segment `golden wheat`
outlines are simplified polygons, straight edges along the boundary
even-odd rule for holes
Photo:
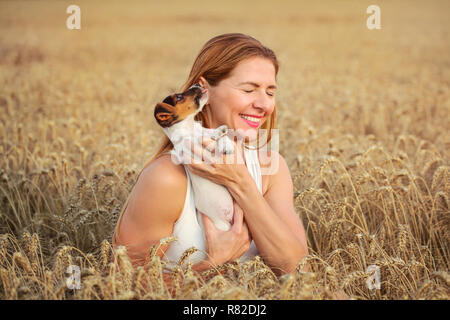
[[[448,65],[449,35],[445,31],[449,23],[447,1],[439,0],[432,6],[419,2],[382,2],[386,25],[380,30],[366,30],[364,4],[344,1],[338,7],[332,0],[318,3],[291,1],[275,8],[268,2],[258,2],[258,14],[249,16],[247,12],[256,8],[252,2],[243,4],[235,0],[223,4],[204,3],[202,16],[180,0],[173,4],[183,9],[175,18],[164,7],[150,3],[114,4],[106,7],[80,0],[79,6],[90,11],[80,32],[67,30],[60,22],[64,7],[56,2],[45,5],[17,1],[0,3],[0,21],[2,36],[0,42],[0,144],[0,299],[336,299],[449,299],[450,230],[449,209],[449,129],[450,94]],[[120,213],[141,169],[156,148],[163,133],[153,119],[153,105],[164,96],[179,90],[199,49],[211,36],[230,31],[230,27],[252,35],[275,50],[280,61],[278,78],[277,107],[280,152],[286,159],[293,179],[295,209],[305,225],[310,255],[299,262],[296,273],[277,277],[259,256],[245,263],[235,262],[216,267],[198,277],[188,259],[197,249],[186,250],[171,275],[176,280],[172,294],[164,284],[163,271],[167,262],[159,257],[158,250],[176,240],[169,236],[150,248],[148,258],[134,269],[124,247],[113,250],[110,241]],[[66,287],[67,269],[70,265],[79,266],[82,288],[73,290]],[[380,267],[381,289],[370,290],[365,282],[370,277],[369,266]],[[23,25],[34,27],[23,34]],[[157,30],[150,36],[146,30]],[[308,263],[310,271],[302,271]]]

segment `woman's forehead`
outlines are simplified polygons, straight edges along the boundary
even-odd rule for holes
[[[260,57],[253,57],[245,60],[241,62],[234,68],[230,74],[230,79],[237,84],[235,85],[244,84],[252,84],[265,85],[269,86],[276,87],[275,68],[272,62],[268,59]]]

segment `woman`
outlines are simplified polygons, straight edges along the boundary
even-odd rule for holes
[[[232,228],[227,232],[217,229],[206,215],[202,215],[205,237],[201,237],[201,232],[196,221],[188,175],[182,165],[175,164],[168,153],[173,146],[166,136],[159,150],[147,164],[141,172],[118,222],[113,239],[114,246],[125,245],[134,266],[146,260],[150,246],[173,234],[178,237],[179,241],[163,245],[157,253],[161,256],[177,256],[174,252],[194,246],[203,248],[206,252],[201,261],[194,260],[193,270],[202,271],[240,258],[253,247],[253,256],[257,251],[265,262],[277,274],[294,272],[301,259],[308,255],[307,243],[304,228],[294,209],[293,200],[293,186],[289,170],[283,157],[275,152],[271,152],[272,161],[278,161],[278,170],[273,174],[261,176],[261,151],[250,149],[240,143],[236,144],[237,155],[244,157],[246,164],[238,161],[233,163],[194,163],[187,165],[192,172],[227,187],[234,200],[234,218]],[[269,130],[274,129],[276,118],[275,97],[278,62],[274,53],[250,36],[235,33],[217,36],[207,42],[202,49],[195,61],[183,91],[198,82],[208,93],[208,103],[196,117],[204,127],[215,128],[224,124],[231,128],[245,133],[247,142],[254,140],[260,128]],[[196,145],[193,151],[204,159],[210,156],[209,151],[214,142],[210,140],[204,140],[202,145]],[[177,230],[181,219],[185,225],[188,221],[196,228],[195,235]]]

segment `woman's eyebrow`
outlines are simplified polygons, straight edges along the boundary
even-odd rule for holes
[[[245,81],[247,82],[242,82],[237,85],[240,85],[249,84],[256,87],[260,87],[260,85],[256,83],[249,81]],[[277,89],[277,86],[275,85],[271,85],[267,87],[270,89]]]

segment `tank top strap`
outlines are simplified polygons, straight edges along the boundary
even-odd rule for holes
[[[244,148],[244,154],[247,167],[247,168],[249,172],[256,184],[261,194],[262,192],[262,178],[258,155],[258,150],[256,149],[250,149]]]
[[[196,212],[195,201],[193,200],[193,196],[194,196],[191,183],[190,174],[187,168],[183,164],[183,167],[186,173],[187,181],[187,186],[184,204],[182,211],[178,219],[175,223],[175,228],[183,219],[184,221],[185,217],[190,215],[189,212]]]

